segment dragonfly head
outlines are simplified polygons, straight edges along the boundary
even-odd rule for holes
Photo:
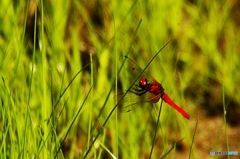
[[[146,78],[142,78],[139,82],[139,86],[144,89],[146,89],[148,85],[148,80]]]

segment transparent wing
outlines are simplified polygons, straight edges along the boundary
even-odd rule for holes
[[[149,75],[148,74],[143,72],[142,70],[134,61],[127,57],[124,58],[126,58],[125,69],[124,67],[124,72],[126,79],[126,80],[129,84],[128,90],[128,92],[125,96],[123,100],[121,101],[120,105],[123,105],[121,112],[128,112],[133,110],[143,105],[152,101],[154,101],[152,99],[158,99],[161,98],[149,92],[143,91],[143,92],[140,96],[132,92],[135,92],[137,90],[142,91],[139,85],[139,81],[143,78],[147,78],[149,83],[151,83],[155,82],[154,78],[153,78]],[[119,96],[119,100],[121,97],[121,93]],[[122,95],[124,94],[123,92]]]
[[[129,112],[139,107],[142,107],[146,105],[151,105],[148,99],[146,98],[142,98],[134,94],[134,93],[129,92],[124,96],[123,100],[121,100],[119,104],[120,108],[120,112],[125,113]],[[119,95],[116,96],[118,96],[118,100],[121,99],[124,93],[123,93]]]
[[[132,86],[134,86],[138,85],[140,80],[143,78],[147,78],[151,84],[152,83],[156,81],[153,77],[152,77],[146,73],[144,72],[143,71],[133,60],[126,56],[125,55],[126,60],[127,58],[125,67],[124,71],[126,72],[124,73],[129,75],[129,81],[131,85],[135,80],[137,81],[134,84],[137,84]],[[137,80],[135,79],[137,78]]]

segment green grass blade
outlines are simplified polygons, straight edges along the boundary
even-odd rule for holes
[[[36,30],[37,26],[37,13],[35,10],[34,25],[34,38],[33,49],[32,64],[30,76],[29,82],[30,80],[29,87],[29,91],[27,105],[25,119],[24,137],[23,148],[23,152],[22,150],[23,154],[21,156],[22,158],[26,158],[25,153],[27,151],[26,148],[26,142],[28,134],[29,121],[30,111],[30,109],[29,111],[32,90],[33,74],[35,61],[36,49],[36,40],[37,28]]]
[[[116,108],[123,99],[126,94],[129,90],[126,92],[125,92],[119,101],[114,107],[109,114],[105,120],[100,130],[97,134],[92,143],[86,152],[83,158],[86,158],[92,147],[96,141],[102,131],[102,130],[115,110]],[[97,118],[98,120],[101,115],[103,110],[104,109],[109,98],[115,83],[116,78],[112,83],[111,86],[112,86],[107,96],[104,104],[100,111],[98,116]],[[138,25],[135,31],[133,39],[135,38],[138,30],[140,26],[142,19],[138,24]],[[124,61],[127,59],[125,59],[122,64],[118,72],[118,76],[119,75],[123,67]],[[132,43],[131,41],[127,54],[130,52],[130,48],[132,47]],[[96,126],[97,122],[97,120],[94,125],[94,127]],[[91,135],[93,133],[92,131]]]
[[[87,145],[89,145],[91,137],[91,131],[92,117],[92,108],[93,100],[92,102],[93,97],[93,93],[91,91],[91,96],[90,100],[91,98],[90,102],[88,110],[89,108],[89,119],[88,132]],[[94,83],[94,79],[93,75],[94,69],[93,71],[93,66],[92,59],[93,61],[92,56],[92,54],[90,54],[90,60],[91,66],[90,64],[91,68],[91,84],[93,87]]]
[[[149,159],[151,159],[152,154],[155,142],[157,132],[159,123],[160,123],[160,115],[161,113],[163,100],[161,100],[160,109],[159,110],[157,122],[154,135],[152,143],[151,151],[150,152]]]
[[[175,145],[182,141],[184,138],[182,138],[182,139],[175,143],[173,145],[169,150],[170,151],[168,151],[159,159],[162,159],[166,157],[167,157],[168,154],[174,149]]]
[[[90,63],[88,64],[78,71],[75,75],[70,81],[69,83],[60,95],[58,99],[53,107],[54,108],[51,113],[47,121],[48,124],[53,115],[54,111],[54,110],[57,106],[64,95],[71,85],[78,75],[86,68],[90,65]]]
[[[196,123],[196,126],[195,127],[193,136],[192,141],[190,146],[189,159],[190,159],[192,151],[193,151],[193,146],[195,137],[198,124],[199,120],[199,118]]]
[[[227,112],[226,109],[225,96],[224,83],[222,86],[222,91],[223,105],[223,112],[224,126],[225,135],[226,139],[226,144],[227,150],[229,153],[229,143],[228,138],[227,125],[226,116]],[[228,154],[228,159],[230,158],[230,157]]]
[[[63,145],[71,129],[73,125],[80,113],[84,105],[87,100],[88,96],[89,96],[91,91],[93,87],[93,85],[92,85],[87,94],[85,98],[84,99],[83,103],[82,104],[78,110],[69,127],[66,133],[66,134],[63,139],[55,155],[54,159],[58,157],[57,156]]]

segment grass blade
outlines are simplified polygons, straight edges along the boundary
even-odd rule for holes
[[[66,133],[66,134],[63,139],[55,155],[54,159],[58,157],[57,156],[64,143],[64,142],[66,139],[69,133],[71,128],[72,128],[72,126],[76,120],[80,113],[89,95],[93,87],[93,85],[92,85],[87,94],[81,106],[77,112],[77,113],[73,119]]]
[[[195,137],[198,124],[199,120],[199,118],[196,123],[196,125],[194,131],[192,142],[190,148],[189,159],[190,159],[192,150],[193,149],[193,145]]]
[[[160,109],[159,110],[157,122],[155,131],[152,143],[151,151],[150,152],[149,159],[151,159],[152,154],[155,142],[157,132],[158,128],[158,125],[160,121],[160,115],[161,113],[163,100],[161,100]]]
[[[53,115],[54,111],[54,110],[60,101],[63,96],[68,89],[79,74],[86,68],[90,65],[90,63],[88,64],[78,71],[75,76],[74,76],[66,87],[60,95],[57,101],[53,107],[54,109],[52,109],[52,111],[48,119],[47,120],[47,124],[48,124]]]
[[[175,145],[182,141],[184,138],[182,138],[182,139],[175,143],[173,145],[169,150],[170,151],[168,151],[159,159],[163,159],[164,158],[174,149]]]
[[[228,136],[227,129],[226,114],[227,113],[226,110],[225,97],[224,84],[222,87],[222,91],[223,105],[223,112],[224,124],[224,128],[226,140],[226,145],[228,153],[229,151],[229,147]],[[228,156],[228,159],[230,158],[229,154]]]
[[[129,90],[128,91],[124,93],[124,94],[119,101],[114,107],[111,111],[106,119],[103,124],[101,128],[97,134],[93,141],[86,152],[83,158],[86,158],[91,149],[99,136],[102,131],[102,130],[115,110],[116,108],[123,99],[126,94]],[[115,83],[115,79],[111,84],[112,86],[107,96],[104,104],[97,118],[98,120],[99,118],[100,117],[102,112],[105,107],[108,100],[112,91],[113,87]],[[134,39],[142,21],[141,19],[140,22],[139,22],[137,27],[135,31],[133,39]],[[124,60],[121,67],[120,68],[117,74],[119,75],[122,69],[126,59],[124,59]],[[134,40],[132,40],[132,41],[130,45],[127,53],[129,53],[132,46],[132,44]],[[96,121],[94,125],[94,127],[96,127],[97,121]],[[91,135],[93,133],[92,131]]]

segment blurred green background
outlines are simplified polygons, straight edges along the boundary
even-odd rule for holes
[[[58,1],[28,0],[30,1],[0,1],[0,72],[1,78],[0,87],[0,158],[132,158],[149,158],[151,147],[154,147],[151,158],[160,158],[167,154],[166,158],[211,158],[210,151],[240,151],[239,145],[240,121],[240,94],[239,90],[240,78],[240,62],[239,58],[240,44],[240,2],[236,0],[220,1],[195,0],[163,1],[116,1],[98,0],[88,1],[84,0]],[[127,54],[143,69],[152,58],[169,40],[172,40],[152,62],[146,71],[160,82],[174,101],[190,114],[189,122],[177,112],[164,103],[161,113],[160,126],[156,127],[160,102],[154,106],[150,104],[142,104],[136,109],[128,113],[122,113],[121,110],[124,105],[114,108],[118,94],[128,89],[129,82],[123,72],[117,73],[123,64],[123,56]],[[213,158],[227,158],[227,156],[217,156]],[[157,129],[156,138],[152,137]]]

